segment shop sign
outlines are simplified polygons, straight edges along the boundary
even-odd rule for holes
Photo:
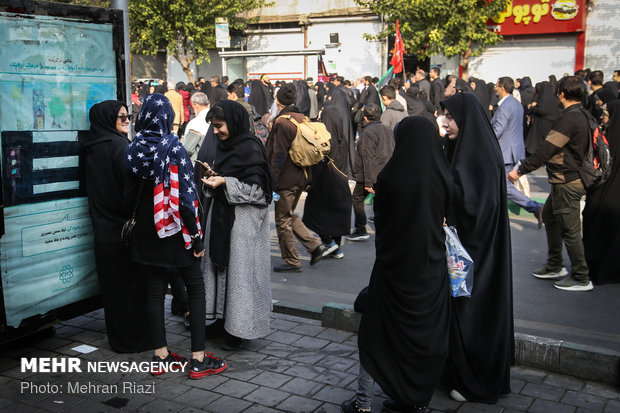
[[[585,31],[586,15],[586,0],[509,0],[505,10],[498,16],[486,22],[489,29],[503,35],[510,35],[578,32]]]

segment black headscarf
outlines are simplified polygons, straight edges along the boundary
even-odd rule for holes
[[[455,89],[457,93],[463,93],[472,92],[472,88],[471,87],[464,79],[458,78],[457,77],[455,85]]]
[[[450,356],[446,371],[452,386],[469,400],[495,403],[500,394],[510,393],[510,366],[514,361],[514,333],[513,323],[511,246],[508,216],[505,169],[501,151],[493,130],[478,100],[470,93],[457,94],[440,103],[455,119],[459,129],[458,138],[449,140],[454,149],[449,159],[453,182],[453,196],[447,219],[448,224],[456,227],[460,240],[474,261],[474,284],[471,298],[457,298],[453,300],[450,339]]]
[[[321,122],[325,123],[327,129],[332,136],[330,142],[331,147],[329,156],[334,160],[336,167],[344,173],[349,175],[353,165],[352,157],[355,151],[354,140],[349,106],[347,98],[343,91],[333,86],[330,90],[330,100],[324,102],[325,106],[321,114]]]
[[[545,139],[553,124],[560,114],[560,103],[554,91],[553,85],[549,81],[544,81],[536,84],[536,95],[535,97],[536,105],[529,110],[530,120],[531,121],[525,143],[528,154],[534,154],[539,146]]]
[[[308,91],[308,87],[306,82],[302,80],[295,81],[296,92],[295,105],[299,108],[300,112],[304,114],[305,116],[309,116],[310,110],[310,97]]]
[[[253,106],[257,114],[262,115],[269,112],[270,109],[273,102],[273,97],[271,91],[261,80],[256,79],[250,82],[251,93],[248,99],[248,103]]]
[[[614,161],[611,174],[607,181],[601,186],[587,194],[585,207],[583,213],[583,239],[585,254],[589,271],[589,276],[595,284],[620,283],[620,269],[617,264],[617,255],[620,250],[620,193],[618,189],[620,185],[620,131],[620,100],[614,100],[607,103],[607,108],[610,116],[608,128],[606,134],[609,144],[611,157]]]
[[[273,178],[263,143],[250,131],[247,110],[239,103],[229,100],[222,100],[216,105],[222,108],[230,137],[225,140],[218,140],[214,163],[210,166],[218,175],[226,177],[233,177],[246,184],[255,184],[261,187],[268,203],[271,202],[273,191]],[[223,185],[213,190],[213,198],[214,198],[210,231],[209,250],[211,261],[217,266],[223,268],[228,267],[230,248],[230,236],[235,217],[234,212],[234,206],[228,203]]]
[[[449,296],[448,278],[442,222],[447,212],[451,183],[451,178],[436,130],[430,121],[421,117],[407,117],[401,121],[397,130],[393,155],[378,177],[374,202],[376,233],[376,258],[371,277],[365,307],[360,326],[358,342],[361,364],[376,381],[386,394],[401,404],[410,407],[429,403],[448,353]]]
[[[614,92],[611,88],[603,87],[592,93],[595,95],[604,103],[607,103],[613,100],[617,100],[617,91],[615,94]]]
[[[316,93],[317,93],[317,101],[319,106],[323,104],[326,93],[325,87],[323,83],[323,82],[318,81],[315,85],[318,89]]]
[[[92,106],[89,112],[90,127],[91,139],[93,140],[104,135],[109,135],[109,134],[121,136],[126,138],[126,135],[123,134],[116,129],[116,125],[119,111],[123,107],[127,108],[126,104],[122,102],[114,100],[106,100]]]

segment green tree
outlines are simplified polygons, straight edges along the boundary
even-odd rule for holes
[[[262,7],[268,5],[265,0],[194,0],[174,1],[152,0],[130,0],[129,6],[130,42],[132,52],[150,55],[154,55],[162,48],[166,48],[170,54],[180,63],[190,82],[194,81],[190,66],[194,62],[198,64],[209,59],[208,50],[215,48],[215,17],[222,17],[227,18],[231,29],[243,30],[246,20],[241,16],[242,12]]]
[[[399,19],[402,38],[407,52],[416,54],[422,58],[429,58],[433,55],[442,54],[448,57],[459,56],[459,61],[466,74],[470,57],[480,55],[488,46],[497,44],[501,39],[500,35],[491,31],[487,28],[486,23],[490,18],[498,16],[506,7],[508,0],[354,0],[360,5],[369,9],[374,13],[385,17],[388,24],[385,30],[373,38],[378,39],[384,38],[394,32],[394,22]]]

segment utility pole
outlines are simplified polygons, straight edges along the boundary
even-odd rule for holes
[[[128,0],[111,0],[111,8],[121,10],[123,11],[123,15],[124,49],[123,54],[125,70],[125,101],[130,111],[131,109],[131,77],[130,56],[129,31]],[[130,128],[129,138],[132,139],[133,135],[132,128]]]

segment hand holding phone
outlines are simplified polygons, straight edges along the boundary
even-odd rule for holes
[[[217,175],[217,173],[211,169],[211,167],[205,162],[198,160],[195,161],[202,167],[204,174],[204,176],[209,177]]]

